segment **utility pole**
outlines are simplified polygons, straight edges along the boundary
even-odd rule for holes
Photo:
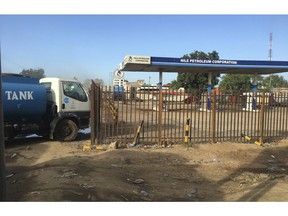
[[[268,58],[269,56],[269,61],[272,61],[272,41],[273,33],[270,33],[269,42],[269,51]],[[271,88],[271,86],[272,78],[270,74],[269,77],[270,78],[269,81],[269,88]]]
[[[6,177],[5,172],[6,174],[5,165],[5,160],[4,153],[5,149],[4,134],[4,120],[3,111],[2,92],[2,75],[1,56],[1,43],[0,45],[0,201],[5,201],[6,197]]]

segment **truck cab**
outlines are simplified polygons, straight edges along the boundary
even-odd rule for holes
[[[67,79],[59,78],[43,78],[38,82],[42,85],[45,86],[47,98],[47,110],[44,122],[48,121],[50,130],[49,135],[51,139],[56,139],[64,141],[71,141],[75,139],[78,133],[79,129],[89,128],[90,108],[90,103],[88,94],[85,91],[82,86],[81,83],[76,80]]]

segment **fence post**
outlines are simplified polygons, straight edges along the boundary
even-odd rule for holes
[[[91,86],[90,90],[91,88],[90,97],[90,122],[91,130],[90,137],[91,145],[94,145],[95,143],[95,111],[94,113],[95,109],[95,84],[93,80],[91,80]]]
[[[214,90],[213,95],[213,97],[211,101],[212,101],[212,143],[216,143],[216,94]]]
[[[265,92],[262,92],[261,103],[260,118],[259,122],[260,134],[259,142],[261,146],[263,144],[263,140],[264,126],[264,115],[265,111],[264,113],[265,109]]]

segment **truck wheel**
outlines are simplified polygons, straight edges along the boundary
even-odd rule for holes
[[[65,119],[61,121],[56,125],[55,131],[55,135],[56,139],[63,141],[73,141],[77,136],[78,132],[78,128],[74,121],[67,119]]]

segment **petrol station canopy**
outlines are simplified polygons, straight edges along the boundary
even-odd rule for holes
[[[288,72],[288,61],[274,61],[242,60],[206,60],[200,59],[180,58],[160,57],[142,56],[129,55],[125,57],[123,62],[121,63],[116,71],[121,72],[119,71],[152,72],[176,72],[199,73],[210,73],[233,74],[272,74],[277,73]]]

